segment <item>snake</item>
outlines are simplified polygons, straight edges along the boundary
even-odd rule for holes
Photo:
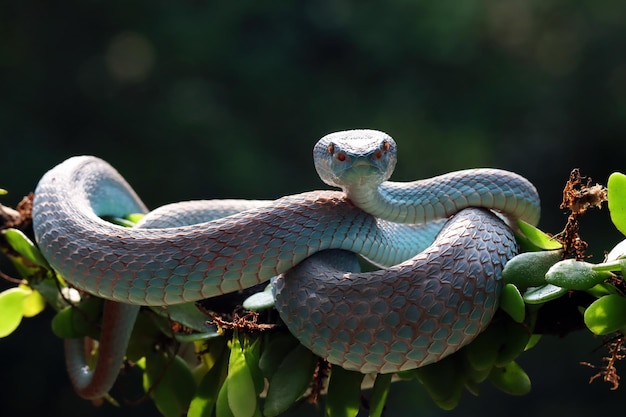
[[[537,225],[540,209],[538,191],[526,178],[508,171],[489,168],[466,169],[410,182],[389,181],[397,160],[397,145],[390,135],[376,130],[363,129],[330,133],[317,142],[313,151],[315,167],[324,182],[343,191],[319,190],[286,196],[275,200],[253,201],[222,213],[226,217],[205,221],[203,204],[189,202],[165,209],[170,219],[128,228],[105,221],[104,216],[123,217],[131,213],[147,213],[147,208],[123,177],[108,163],[94,156],[71,157],[44,174],[36,187],[33,205],[33,226],[37,244],[50,265],[73,287],[105,300],[98,360],[93,370],[85,364],[83,347],[74,340],[66,340],[66,358],[72,383],[82,398],[98,398],[107,393],[116,379],[139,307],[170,305],[197,301],[254,286],[278,275],[275,285],[276,308],[282,320],[301,343],[333,364],[364,373],[389,373],[416,368],[439,360],[469,343],[488,325],[498,306],[502,268],[518,251],[512,227],[518,219]],[[348,252],[359,254],[382,269],[357,273]],[[431,233],[424,244],[423,229]]]

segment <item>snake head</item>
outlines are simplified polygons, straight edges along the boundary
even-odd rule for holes
[[[339,187],[345,190],[354,186],[365,186],[370,185],[374,187],[389,179],[395,167],[397,159],[397,148],[394,140],[387,134],[379,131],[362,129],[364,130],[351,130],[332,133],[325,136],[318,141],[313,150],[316,170],[323,181],[329,185]]]

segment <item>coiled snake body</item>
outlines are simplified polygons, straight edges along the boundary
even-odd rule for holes
[[[111,224],[99,218],[147,211],[144,205],[120,175],[105,162],[93,157],[70,158],[44,175],[36,189],[33,211],[35,237],[46,259],[72,286],[115,302],[106,304],[100,356],[105,356],[110,369],[120,364],[138,305],[163,305],[195,301],[245,288],[286,272],[276,281],[276,307],[291,331],[306,346],[329,361],[355,371],[387,373],[414,368],[439,360],[471,341],[489,322],[498,304],[501,269],[517,250],[511,230],[490,208],[511,219],[521,218],[533,224],[539,220],[539,201],[535,188],[524,178],[505,171],[489,169],[466,170],[412,183],[394,183],[387,181],[395,164],[395,144],[389,136],[378,131],[360,130],[330,134],[319,141],[314,150],[316,168],[326,183],[342,187],[345,192],[319,191],[285,197],[271,202],[251,203],[246,211],[217,220],[180,227],[156,228],[148,224],[130,229]],[[116,376],[95,377],[81,365],[70,365],[73,381],[82,397],[99,397],[109,389]],[[377,264],[393,267],[369,273],[353,273],[335,268],[348,262],[343,251],[318,253],[329,248],[357,252]],[[416,255],[421,242],[414,227],[389,222],[424,223],[452,216],[428,248]],[[68,361],[81,351],[70,343]],[[185,209],[176,213],[178,224],[185,224]],[[94,380],[106,379],[93,389]],[[121,344],[122,352],[114,350]]]

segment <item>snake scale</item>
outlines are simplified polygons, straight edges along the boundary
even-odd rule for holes
[[[276,308],[292,333],[313,352],[344,368],[369,373],[388,373],[422,366],[440,359],[470,342],[489,323],[498,305],[501,268],[518,251],[513,234],[503,219],[522,219],[536,225],[539,217],[539,198],[533,185],[517,174],[495,169],[471,169],[406,183],[388,181],[396,161],[396,144],[390,136],[374,130],[355,130],[328,134],[317,143],[313,153],[317,170],[324,181],[344,191],[315,191],[247,205],[227,212],[227,217],[200,223],[202,216],[184,204],[169,210],[175,228],[145,224],[130,229],[108,223],[100,218],[147,211],[144,205],[124,179],[108,163],[91,156],[72,157],[46,173],[36,187],[33,214],[35,238],[48,262],[74,287],[106,299],[100,355],[106,357],[95,366],[112,368],[114,375],[96,376],[83,365],[69,365],[71,378],[82,396],[93,399],[106,393],[114,381],[139,305],[171,305],[204,299],[249,287],[280,274],[275,284]],[[354,260],[346,251],[360,254],[372,262],[388,268],[366,273],[353,272]],[[415,223],[433,223],[438,234],[425,244]],[[71,341],[66,352],[68,362],[83,354]],[[99,388],[86,388],[98,380]]]

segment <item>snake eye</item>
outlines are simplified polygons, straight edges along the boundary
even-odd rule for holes
[[[335,154],[336,148],[335,150],[335,146],[332,142],[331,144],[329,144],[327,149],[331,156],[335,156],[336,159],[340,162],[344,162],[347,158],[346,154],[343,152],[338,152]]]
[[[383,157],[384,153],[388,152],[390,150],[391,146],[388,141],[383,141],[383,142],[380,147],[373,155],[373,159],[380,159]]]

